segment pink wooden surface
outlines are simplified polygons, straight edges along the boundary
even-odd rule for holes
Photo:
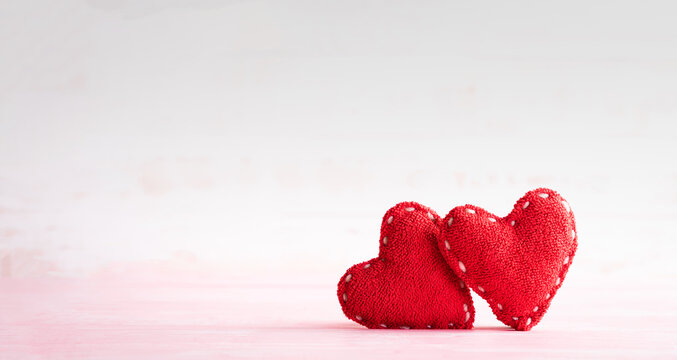
[[[479,304],[475,330],[426,331],[422,330],[367,330],[345,319],[340,312],[332,283],[307,284],[211,282],[138,282],[111,280],[0,279],[0,359],[187,359],[206,358],[243,359],[266,358],[284,359],[309,358],[351,359],[356,358],[422,358],[426,357],[507,359],[512,358],[677,358],[677,334],[675,330],[677,293],[673,287],[664,287],[661,298],[655,294],[657,287],[652,284],[616,285],[600,286],[593,282],[565,284],[542,323],[530,332],[516,332],[500,324],[483,304]]]

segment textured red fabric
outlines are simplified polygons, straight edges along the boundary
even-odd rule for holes
[[[577,240],[574,216],[567,202],[553,190],[541,188],[529,192],[516,203],[512,212],[503,219],[475,206],[469,205],[453,208],[444,219],[438,246],[448,264],[463,281],[490,304],[491,309],[500,321],[518,330],[529,330],[539,322],[549,307],[554,295],[561,285],[577,248]]]
[[[379,257],[353,266],[342,276],[338,284],[338,298],[345,315],[353,321],[370,328],[416,328],[420,329],[433,328],[460,328],[467,329],[471,328],[474,320],[474,309],[469,290],[446,264],[437,247],[441,218],[432,210],[414,202],[403,202],[387,211],[382,221],[379,253]]]

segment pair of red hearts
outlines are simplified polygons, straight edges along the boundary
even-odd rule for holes
[[[469,287],[486,300],[499,320],[518,330],[529,330],[541,320],[563,280],[577,248],[577,239],[574,216],[567,202],[553,190],[541,188],[529,192],[516,203],[512,212],[502,219],[478,207],[470,205],[456,207],[442,219],[431,209],[414,202],[400,203],[386,212],[382,220],[379,257],[350,267],[338,283],[338,297],[344,313],[347,317],[369,328],[469,329],[473,327],[474,310]]]

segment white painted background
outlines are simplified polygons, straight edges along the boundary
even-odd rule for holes
[[[151,1],[75,0],[71,1],[0,1],[0,277],[37,277],[148,276],[238,278],[288,276],[297,280],[318,276],[335,282],[350,264],[376,256],[381,215],[396,202],[415,199],[445,215],[452,207],[470,202],[504,216],[523,193],[540,185],[556,189],[568,199],[577,217],[580,246],[571,274],[581,279],[592,275],[620,281],[651,279],[674,285],[677,274],[673,256],[677,250],[677,39],[676,6],[671,1],[465,2],[435,1]]]

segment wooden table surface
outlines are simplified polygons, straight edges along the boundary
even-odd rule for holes
[[[475,297],[478,310],[475,330],[368,330],[346,319],[340,311],[333,283],[236,282],[144,281],[39,279],[0,279],[0,359],[249,359],[272,358],[276,359],[433,358],[576,358],[677,358],[677,292],[674,287],[634,282],[602,286],[593,281],[565,283],[543,321],[530,332],[513,331],[496,320],[481,299]]]

